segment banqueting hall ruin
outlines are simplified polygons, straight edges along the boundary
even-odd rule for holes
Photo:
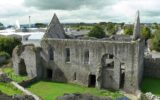
[[[48,79],[59,82],[65,82],[74,83],[85,86],[92,87],[97,87],[103,89],[112,89],[117,90],[121,89],[127,92],[134,93],[138,90],[142,79],[143,69],[144,45],[144,40],[140,38],[140,21],[139,14],[138,12],[136,19],[133,32],[133,36],[112,36],[112,38],[95,39],[91,38],[85,39],[87,38],[80,38],[70,37],[66,35],[62,25],[60,23],[56,15],[55,14],[41,42],[41,47],[36,47],[32,44],[18,46],[14,49],[13,54],[13,67],[17,75],[26,75],[32,78],[43,79]]]

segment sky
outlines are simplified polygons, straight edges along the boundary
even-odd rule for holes
[[[14,24],[18,21],[21,24],[27,24],[28,22],[28,17],[31,16],[31,23],[44,22],[46,23],[51,22],[50,21],[52,17],[55,12],[62,23],[69,23],[84,22],[88,23],[101,22],[118,22],[133,23],[135,19],[137,9],[138,11],[139,9],[140,13],[141,22],[150,23],[155,22],[159,23],[160,21],[160,1],[158,0],[0,0],[0,22],[1,22],[6,25],[13,24]]]

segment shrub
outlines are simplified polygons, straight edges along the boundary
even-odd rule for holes
[[[133,26],[125,26],[124,29],[124,34],[127,35],[132,35],[133,33]]]
[[[7,52],[1,51],[0,54],[0,56],[5,56],[3,57],[9,58],[10,56]]]
[[[108,33],[107,35],[112,36],[110,35],[115,35],[118,29],[118,27],[115,23],[109,22],[105,25],[106,27],[106,29]]]
[[[157,30],[154,35],[154,36],[151,40],[151,50],[153,50],[160,51],[160,30]]]
[[[13,50],[16,46],[21,44],[21,41],[19,39],[12,37],[10,37],[0,36],[0,51],[4,51],[11,55]]]
[[[151,30],[147,27],[143,26],[142,28],[141,26],[141,36],[146,40],[150,38],[151,38]]]
[[[89,37],[102,38],[104,38],[106,35],[103,29],[103,27],[102,29],[99,25],[95,25],[97,26],[94,26],[90,32],[88,34]]]

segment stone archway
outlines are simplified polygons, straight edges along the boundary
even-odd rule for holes
[[[102,85],[102,88],[112,89],[114,90],[118,90],[120,88],[121,80],[124,74],[121,75],[121,65],[120,61],[121,63],[120,59],[119,59],[113,54],[107,53],[103,55],[101,59],[101,65],[102,69],[101,67],[102,71],[101,74],[102,80],[101,78],[102,82],[101,81]]]

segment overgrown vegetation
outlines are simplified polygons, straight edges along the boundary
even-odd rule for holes
[[[28,87],[29,90],[39,96],[45,100],[55,100],[57,96],[61,96],[65,94],[63,93],[87,93],[98,96],[109,96],[115,99],[117,97],[121,97],[122,95],[118,92],[113,92],[105,90],[100,90],[95,88],[91,88],[83,87],[78,85],[63,83],[57,83],[50,81],[40,81],[36,83],[31,85],[31,86]]]
[[[153,38],[151,40],[151,50],[153,50],[160,51],[160,29],[158,29],[154,34]]]
[[[2,68],[2,71],[7,74],[8,77],[17,82],[19,82],[17,83],[30,79],[28,77],[24,76],[20,76],[15,74],[12,68],[7,67],[3,67],[5,68]]]
[[[144,38],[146,40],[150,38],[151,38],[151,32],[150,28],[146,27],[147,26],[142,26],[141,29],[141,34],[142,38]]]
[[[97,26],[94,26],[90,32],[88,34],[89,37],[102,38],[104,38],[106,35],[103,29],[100,25],[95,25]]]
[[[105,26],[106,31],[107,30],[109,36],[114,35],[115,35],[118,29],[117,25],[116,24],[116,23],[108,22]]]
[[[21,44],[21,41],[19,39],[12,37],[0,36],[0,51],[4,51],[11,55],[13,50],[16,46]]]
[[[133,33],[133,25],[127,25],[129,26],[125,26],[124,29],[124,34],[127,35],[132,35]]]
[[[0,90],[4,93],[8,95],[22,94],[23,94],[23,93],[12,85],[13,84],[8,83],[4,83],[0,82]]]
[[[3,56],[7,58],[7,59],[11,57],[10,56],[7,52],[1,51],[0,52],[0,56]]]
[[[160,85],[159,87],[160,83],[160,79],[152,78],[144,78],[141,85],[141,91],[144,93],[148,92],[152,92],[154,94],[158,96],[160,96]]]

